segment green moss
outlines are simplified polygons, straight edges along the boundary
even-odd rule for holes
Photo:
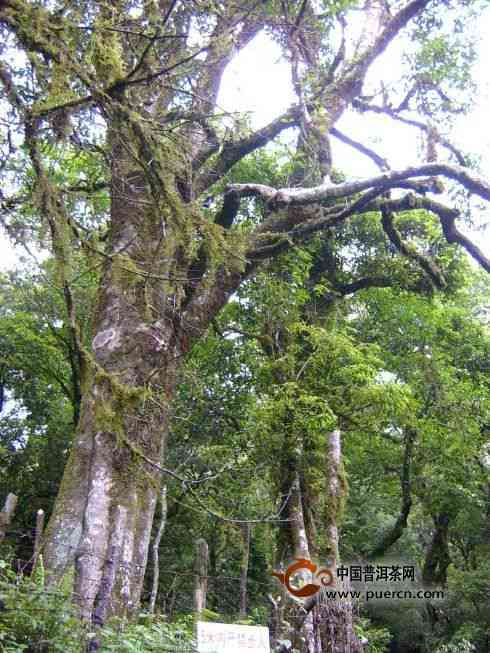
[[[151,395],[151,391],[148,387],[138,386],[129,386],[118,381],[116,374],[106,372],[88,353],[91,369],[90,382],[103,390],[94,402],[93,416],[94,424],[94,430],[110,434],[114,437],[119,450],[124,448],[130,453],[131,468],[124,468],[125,479],[129,473],[136,479],[143,479],[158,489],[158,483],[147,471],[144,466],[151,457],[147,456],[140,447],[127,436],[125,418],[130,418],[140,407],[144,406]]]
[[[111,29],[114,26],[109,16],[103,15],[109,12],[103,12],[101,16],[94,21],[94,29],[92,33],[89,47],[87,51],[85,62],[95,70],[99,79],[103,80],[106,86],[113,84],[125,76],[124,56],[119,33]]]

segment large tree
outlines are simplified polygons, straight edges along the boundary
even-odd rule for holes
[[[77,432],[47,535],[44,560],[53,580],[75,565],[74,595],[83,617],[102,623],[111,613],[130,614],[138,607],[159,483],[168,403],[173,394],[183,358],[240,284],[268,260],[318,233],[333,233],[352,216],[376,212],[390,246],[412,266],[419,266],[428,281],[407,279],[407,286],[445,287],[447,255],[436,259],[420,247],[421,234],[409,232],[407,241],[397,225],[397,213],[421,208],[434,214],[447,242],[461,244],[488,271],[490,261],[458,228],[459,210],[433,199],[431,193],[442,192],[442,177],[489,201],[490,185],[465,166],[464,157],[434,125],[461,108],[449,99],[446,78],[454,83],[458,49],[446,50],[440,31],[447,27],[452,3],[427,0],[346,2],[246,1],[119,0],[115,2],[2,0],[0,4],[2,111],[5,192],[1,198],[4,224],[17,239],[32,231],[51,245],[66,306],[68,327],[81,378],[82,400]],[[224,71],[232,59],[264,28],[280,44],[289,63],[297,102],[273,121],[256,131],[222,114],[217,102]],[[414,108],[422,115],[415,123],[427,140],[427,155],[406,170],[392,171],[384,159],[360,141],[339,132],[336,123],[351,105],[361,111],[383,112],[402,122]],[[278,188],[245,178],[230,184],[233,166],[292,127],[299,129],[298,145],[286,187]],[[381,104],[362,95],[365,78],[373,62],[412,25],[415,51],[405,90],[383,91]],[[381,173],[371,178],[334,183],[329,137],[339,138],[376,161]],[[90,342],[85,339],[73,286],[82,274],[98,275],[98,292]],[[336,290],[345,295],[360,288],[391,283],[388,275],[354,276],[356,254],[350,249],[349,262]],[[85,272],[80,273],[79,257],[88,257]],[[437,150],[457,159],[434,159]],[[252,202],[255,197],[254,219],[247,220]],[[403,189],[391,198],[391,189]]]

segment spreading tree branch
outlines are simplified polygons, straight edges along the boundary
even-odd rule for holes
[[[414,178],[429,176],[443,176],[458,182],[470,192],[475,194],[486,200],[490,201],[490,184],[480,176],[461,166],[435,162],[409,167],[399,171],[389,171],[377,176],[362,180],[335,185],[325,184],[305,189],[284,188],[278,189],[260,184],[232,184],[227,187],[227,191],[233,191],[243,197],[260,197],[266,201],[271,209],[275,210],[289,206],[302,206],[350,196],[367,189],[375,187],[386,191],[398,187],[400,182]]]
[[[416,128],[428,135],[434,137],[436,141],[450,152],[451,152],[460,166],[467,167],[467,162],[466,158],[462,152],[443,136],[439,132],[433,125],[428,125],[418,120],[400,115],[400,111],[404,110],[407,107],[401,105],[395,109],[390,106],[380,106],[367,103],[360,98],[356,98],[353,102],[353,107],[362,112],[371,112],[385,115],[396,121]]]

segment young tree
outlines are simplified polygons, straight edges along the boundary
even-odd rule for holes
[[[464,158],[434,126],[434,121],[458,109],[449,98],[447,84],[467,83],[453,49],[444,48],[442,15],[453,3],[425,0],[394,2],[367,0],[361,10],[356,3],[250,1],[243,3],[175,0],[59,1],[1,0],[0,14],[3,36],[0,75],[8,120],[3,116],[4,223],[13,234],[48,232],[69,317],[70,337],[80,363],[82,400],[77,433],[47,535],[45,560],[52,579],[59,578],[75,563],[75,596],[82,616],[102,623],[111,614],[130,614],[138,608],[161,473],[160,464],[168,401],[173,394],[183,358],[233,292],[268,259],[317,233],[332,232],[353,215],[376,211],[390,245],[411,264],[418,264],[434,287],[445,286],[444,259],[437,261],[402,238],[396,214],[418,207],[434,214],[448,243],[460,243],[488,271],[490,261],[457,227],[458,209],[433,200],[429,193],[442,191],[442,177],[489,201],[490,185],[464,166]],[[232,58],[264,28],[281,44],[290,63],[297,103],[258,131],[221,120],[217,100],[224,71]],[[366,146],[339,132],[335,124],[350,105],[362,111],[381,111],[403,121],[406,109],[418,108],[428,121],[418,125],[427,138],[427,160],[400,171],[389,170],[385,161]],[[227,175],[237,162],[291,128],[299,128],[298,149],[288,187],[278,188],[249,181],[227,185]],[[421,42],[404,90],[398,89],[379,106],[363,96],[363,84],[370,66],[410,24]],[[80,253],[92,257],[92,269],[100,272],[91,346],[85,346],[80,331],[80,312],[72,290]],[[382,169],[377,177],[334,184],[329,138],[338,137],[375,160]],[[340,291],[390,283],[390,278],[362,276]],[[256,223],[243,222],[246,198],[256,198]],[[434,151],[440,146],[458,161],[434,160]],[[403,189],[402,196],[390,197],[390,189]],[[362,29],[349,29],[351,21]]]

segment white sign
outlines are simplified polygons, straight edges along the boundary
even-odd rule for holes
[[[269,638],[269,631],[268,627],[248,626],[207,622],[197,622],[197,640],[199,653],[270,653]]]

